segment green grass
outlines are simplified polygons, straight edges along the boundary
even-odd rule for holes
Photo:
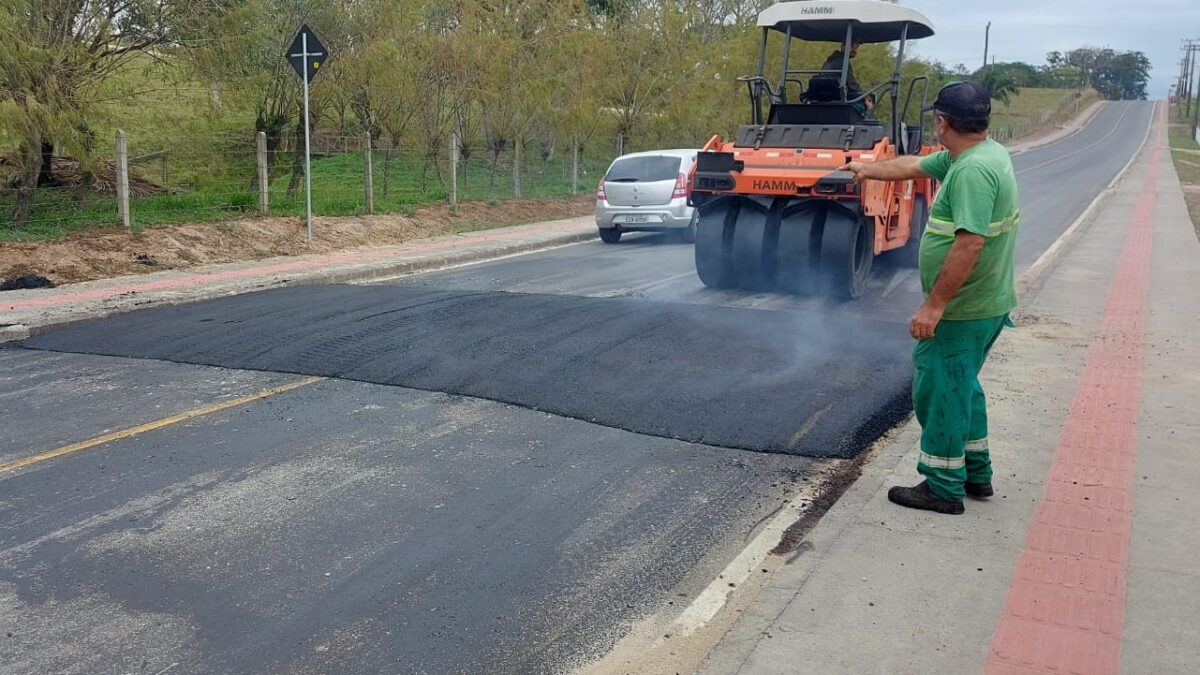
[[[1008,105],[993,101],[993,109],[990,127],[1003,140],[1009,140],[1009,135],[1014,133],[1018,137],[1040,130],[1042,116],[1046,111],[1057,112],[1064,103],[1074,100],[1076,89],[1052,89],[1022,88],[1019,94],[1011,97]],[[1088,91],[1083,94],[1077,105],[1070,105],[1057,114],[1050,117],[1044,124],[1051,124],[1063,122],[1075,115],[1096,99],[1094,92]]]
[[[0,212],[4,217],[0,231],[0,241],[22,241],[59,238],[79,229],[97,226],[116,225],[118,220],[115,200],[111,196],[97,195],[83,195],[73,190],[40,190],[36,195],[31,219],[24,230],[13,230],[9,224],[14,206],[15,197],[7,196],[0,198]]]
[[[245,113],[212,115],[208,90],[180,80],[181,95],[176,98],[145,94],[109,108],[104,124],[128,131],[132,157],[167,148],[171,153],[168,166],[170,194],[131,198],[131,224],[135,229],[178,222],[220,222],[258,214],[253,137]],[[115,196],[102,194],[81,195],[78,190],[39,190],[30,223],[20,232],[9,226],[15,200],[13,193],[0,193],[0,241],[51,239],[85,228],[118,226]],[[420,155],[393,153],[385,168],[386,153],[377,149],[373,155],[375,213],[412,213],[419,206],[445,202],[449,198],[445,162],[440,175],[433,167],[423,169]],[[359,151],[313,158],[313,212],[320,216],[353,216],[365,212],[363,156]],[[511,152],[503,154],[494,170],[489,152],[478,150],[460,165],[459,200],[502,200],[514,197]],[[545,161],[531,146],[524,161],[522,197],[553,197],[570,195],[570,156],[560,152]],[[1072,91],[1057,89],[1025,89],[1006,106],[997,106],[993,127],[1009,124],[1057,107]],[[289,195],[291,155],[278,156],[270,184],[270,214],[297,217],[305,210],[303,183]],[[583,155],[578,192],[590,193],[609,158],[595,151]],[[161,165],[153,162],[131,167],[133,172],[161,184]],[[137,81],[138,73],[130,73],[130,81]],[[110,140],[97,139],[107,147]]]
[[[1172,152],[1172,157],[1175,163],[1177,173],[1181,182],[1187,184],[1200,185],[1200,154],[1192,153]]]
[[[1178,176],[1184,188],[1184,196],[1198,237],[1200,237],[1200,191],[1196,190],[1200,187],[1200,145],[1192,134],[1191,122],[1195,113],[1194,107],[1189,111],[1192,115],[1185,115],[1182,106],[1171,107],[1168,129],[1169,146],[1173,149],[1171,153]],[[1200,101],[1194,101],[1193,106],[1200,105]]]
[[[1172,107],[1170,114],[1170,122],[1168,130],[1169,146],[1176,149],[1195,150],[1200,150],[1200,145],[1191,134],[1191,127],[1192,117],[1183,115],[1184,111],[1178,107]],[[1193,103],[1192,114],[1194,115],[1196,105],[1200,105],[1200,103]]]
[[[213,105],[209,84],[194,80],[186,69],[146,58],[137,59],[97,91],[90,123],[95,133],[94,159],[111,160],[116,129],[128,133],[130,158],[168,151],[165,180],[161,160],[131,163],[130,172],[170,189],[167,194],[130,198],[131,225],[136,229],[178,222],[217,222],[258,215],[253,101],[240,100],[231,92],[224,93],[220,109]],[[114,195],[71,189],[39,189],[28,225],[19,232],[11,226],[16,198],[0,175],[0,241],[54,239],[87,228],[119,227]],[[374,209],[376,213],[412,213],[421,205],[444,203],[448,198],[447,162],[441,157],[441,175],[432,167],[423,171],[420,155],[408,150],[403,154],[393,153],[385,168],[385,152],[374,151]],[[313,213],[320,216],[349,216],[365,212],[363,153],[349,153],[313,157]],[[513,197],[511,152],[503,155],[492,177],[490,155],[479,150],[459,167],[459,200],[501,200]],[[531,148],[524,164],[522,197],[550,197],[570,194],[570,157],[559,153],[545,162]],[[284,152],[277,156],[269,187],[271,215],[301,216],[305,209],[303,182],[289,195],[292,155]],[[602,169],[598,151],[581,165],[579,193],[589,193]],[[326,119],[316,132],[333,132],[339,121]]]
[[[258,196],[252,185],[256,169],[244,156],[213,167],[213,174],[200,171],[180,172],[183,177],[170,194],[130,198],[131,225],[137,230],[152,225],[185,222],[219,222],[258,214]],[[21,232],[0,224],[0,241],[52,239],[80,229],[119,225],[114,195],[88,194],[84,200],[79,190],[51,189],[38,191],[31,221]],[[441,178],[432,166],[423,173],[421,163],[410,156],[393,155],[385,170],[385,152],[373,152],[374,203],[376,213],[412,213],[420,206],[445,202],[449,198],[445,166]],[[350,216],[365,213],[364,167],[363,154],[358,152],[313,158],[313,213],[320,216]],[[459,200],[502,200],[514,197],[511,157],[503,156],[492,176],[491,157],[473,157],[460,165]],[[536,156],[524,167],[522,196],[532,198],[570,195],[570,157],[559,154],[545,161]],[[305,212],[303,180],[293,194],[287,193],[291,177],[290,165],[281,156],[269,186],[271,215],[298,216]],[[608,161],[585,156],[581,164],[579,194],[587,194]],[[0,213],[6,221],[11,217],[15,196],[0,194]],[[154,177],[148,170],[143,175]]]
[[[95,94],[96,106],[90,122],[95,133],[96,159],[111,159],[116,129],[127,131],[131,158],[165,150],[169,152],[165,182],[160,160],[131,164],[131,172],[170,189],[169,194],[130,198],[131,223],[135,230],[158,224],[185,222],[219,222],[258,214],[253,105],[226,92],[221,109],[214,108],[207,83],[194,81],[184,69],[144,58],[136,60]],[[71,189],[42,189],[37,192],[30,222],[20,232],[11,227],[16,194],[0,187],[0,241],[54,239],[82,229],[119,226],[114,195]],[[431,167],[423,172],[419,153],[393,154],[385,169],[385,152],[374,151],[374,205],[376,213],[413,213],[421,205],[444,203],[448,198],[447,162],[442,158],[442,175]],[[365,212],[363,154],[351,153],[313,157],[313,211],[318,216],[347,216]],[[460,165],[459,200],[503,200],[514,196],[511,152],[502,155],[493,175],[490,154],[479,149]],[[524,163],[522,197],[550,197],[570,195],[570,156],[560,152],[545,161],[530,147]],[[278,155],[269,186],[271,215],[300,216],[305,208],[303,183],[288,195],[291,156]],[[578,189],[582,195],[591,191],[609,159],[598,152],[584,154]]]
[[[1006,105],[997,101],[993,103],[992,125],[999,125],[1008,124],[1020,119],[1039,114],[1044,110],[1057,108],[1064,98],[1073,94],[1075,90],[1067,89],[1048,89],[1022,88],[1018,94],[1010,98],[1010,102]]]

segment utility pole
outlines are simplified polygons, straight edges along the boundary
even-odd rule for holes
[[[1194,89],[1195,79],[1195,75],[1194,71],[1196,66],[1196,54],[1200,52],[1200,44],[1193,40],[1189,46],[1191,57],[1189,68],[1190,89]],[[1195,109],[1191,126],[1192,138],[1200,137],[1197,133],[1197,129],[1200,128],[1200,98],[1195,103]],[[1189,105],[1191,105],[1191,99],[1189,99]]]
[[[1191,61],[1192,50],[1190,41],[1185,40],[1183,48],[1183,58],[1181,66],[1180,83],[1177,90],[1180,97],[1179,104],[1180,111],[1184,111],[1185,107],[1190,111],[1190,99],[1191,93],[1190,89]]]
[[[1190,94],[1189,80],[1190,72],[1190,46],[1185,43],[1183,57],[1181,68],[1181,83],[1180,87],[1182,96],[1185,101]]]
[[[1195,72],[1197,61],[1196,57],[1200,50],[1200,40],[1184,40],[1184,55],[1180,83],[1176,91],[1180,98],[1179,107],[1185,117],[1192,114],[1193,104],[1192,99],[1197,96],[1197,84]],[[1196,110],[1200,113],[1200,105],[1196,105]]]
[[[1196,55],[1200,50],[1200,42],[1191,39],[1188,44],[1187,50],[1188,50],[1186,61],[1187,75],[1187,86],[1188,106],[1190,111],[1193,104],[1193,99],[1197,98],[1197,85],[1195,72],[1197,65]]]
[[[1182,99],[1184,92],[1184,88],[1185,70],[1186,64],[1184,60],[1181,60],[1180,65],[1180,70],[1177,82],[1173,87],[1173,89],[1176,99],[1176,105],[1182,108]]]
[[[985,43],[984,48],[983,69],[986,69],[988,65],[990,36],[990,29],[991,23],[990,20],[987,24],[985,31]]]
[[[1183,40],[1183,53],[1180,68],[1179,83],[1177,89],[1177,94],[1181,97],[1180,101],[1182,105],[1182,98],[1186,96],[1187,90],[1187,85],[1189,58],[1189,41]]]

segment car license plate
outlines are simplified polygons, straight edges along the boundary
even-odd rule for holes
[[[627,215],[623,217],[623,222],[627,224],[634,224],[649,223],[649,216],[645,215]]]

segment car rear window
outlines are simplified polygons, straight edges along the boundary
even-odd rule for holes
[[[620,159],[617,160],[606,175],[606,181],[641,182],[675,180],[680,170],[681,161],[678,157],[666,156],[643,156]]]

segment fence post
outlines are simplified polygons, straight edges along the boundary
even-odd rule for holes
[[[257,164],[259,203],[259,215],[264,217],[269,215],[269,181],[267,140],[265,132],[260,131],[256,134],[257,150]]]
[[[373,190],[373,173],[372,150],[372,138],[371,134],[368,130],[364,135],[364,165],[365,213],[370,214],[374,213]]]
[[[522,144],[519,137],[514,140],[514,162],[513,175],[514,197],[521,198],[522,194],[521,174]]]
[[[572,138],[572,181],[570,193],[572,195],[578,195],[579,164],[579,146],[577,137]]]
[[[115,173],[118,215],[122,226],[128,229],[131,225],[129,206],[128,152],[127,135],[125,131],[117,131],[115,141],[116,150],[115,157]]]
[[[451,130],[450,143],[450,181],[449,200],[452,213],[457,213],[458,201],[458,176],[459,146],[458,129]]]

